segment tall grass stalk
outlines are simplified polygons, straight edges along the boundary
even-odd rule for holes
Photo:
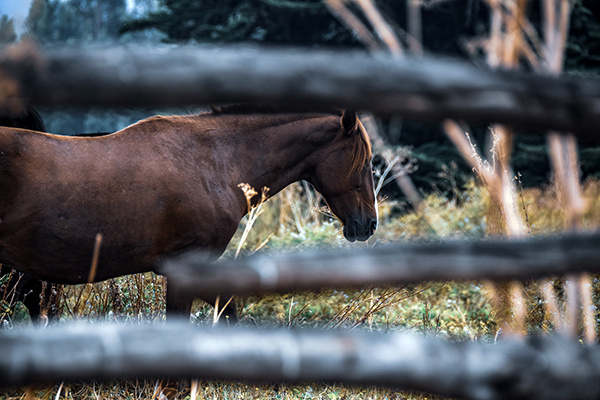
[[[56,397],[55,395],[55,400],[59,400],[63,385],[64,385],[64,381],[62,381],[59,386],[57,390]]]
[[[265,187],[261,189],[261,197],[256,206],[252,206],[252,198],[258,194],[248,183],[242,183],[238,185],[244,193],[247,203],[248,216],[244,230],[237,249],[235,253],[235,258],[237,258],[257,218],[263,211],[263,205],[267,198],[269,188]]]
[[[593,292],[592,277],[588,274],[581,274],[579,282],[580,286],[579,290],[581,294],[583,313],[584,337],[587,344],[594,344],[596,341],[597,335],[595,313],[595,308],[593,300]]]

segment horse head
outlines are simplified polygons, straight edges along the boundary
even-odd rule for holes
[[[371,164],[371,148],[368,136],[362,124],[357,117],[354,111],[347,110],[343,114],[340,121],[340,126],[334,139],[325,146],[320,154],[312,175],[308,180],[324,197],[333,214],[342,221],[344,237],[350,242],[367,240],[375,231],[377,227],[377,207],[373,181],[373,174]]]

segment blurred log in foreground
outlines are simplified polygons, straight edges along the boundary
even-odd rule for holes
[[[15,86],[6,102],[30,102],[34,105],[53,106],[184,106],[213,103],[242,102],[259,102],[298,107],[323,108],[332,106],[368,110],[378,114],[400,114],[405,117],[440,121],[451,118],[469,123],[503,123],[544,130],[570,131],[579,136],[596,135],[600,124],[600,80],[562,78],[510,71],[496,71],[457,60],[427,57],[399,58],[384,54],[374,55],[359,51],[348,52],[307,49],[278,49],[244,46],[222,47],[147,47],[45,48],[37,50],[29,45],[18,52],[12,46],[0,50],[0,76]]]
[[[67,325],[44,330],[0,331],[0,386],[32,383],[142,377],[180,377],[288,381],[316,381],[387,385],[407,389],[426,391],[444,396],[471,399],[579,399],[596,399],[600,397],[600,349],[564,339],[552,337],[530,338],[525,341],[505,341],[494,344],[467,342],[455,343],[408,334],[370,334],[358,332],[318,332],[286,330],[204,328],[181,322],[162,325]]]
[[[378,245],[373,248],[342,250],[327,250],[252,256],[242,259],[222,259],[216,263],[207,263],[205,253],[191,253],[165,262],[161,269],[178,292],[193,295],[241,294],[354,287],[385,286],[436,280],[472,280],[483,279],[498,280],[529,279],[581,272],[600,273],[600,234],[575,234],[560,237],[482,240],[463,240],[421,243]]]

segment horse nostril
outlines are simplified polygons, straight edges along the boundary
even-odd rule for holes
[[[371,234],[375,233],[375,232],[377,228],[377,221],[375,220],[371,222]]]

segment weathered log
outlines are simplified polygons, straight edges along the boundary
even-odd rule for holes
[[[467,342],[454,343],[410,334],[369,334],[362,332],[323,332],[288,330],[202,328],[184,322],[161,325],[65,325],[44,330],[0,331],[0,386],[32,383],[142,377],[188,377],[232,379],[292,381],[317,381],[388,385],[401,388],[425,391],[445,396],[472,399],[558,399],[597,399],[600,395],[600,348],[554,337],[529,338],[525,341],[505,341],[494,344]]]
[[[240,259],[222,259],[214,264],[205,262],[206,256],[200,253],[190,253],[175,259],[166,260],[162,267],[162,271],[181,293],[196,295],[227,294],[241,294],[334,288],[396,285],[434,280],[467,280],[488,279],[492,280],[525,279],[582,272],[600,273],[600,234],[584,234],[557,237],[546,237],[523,239],[455,240],[427,243],[405,243],[378,245],[373,248],[366,248],[343,250],[327,250],[252,256]]]
[[[369,110],[381,114],[400,114],[406,117],[438,121],[449,118],[475,123],[497,122],[545,130],[570,131],[580,136],[596,135],[600,124],[600,80],[561,78],[524,73],[495,71],[463,61],[426,57],[400,59],[384,55],[371,55],[365,52],[304,49],[282,49],[251,47],[166,47],[138,47],[44,48],[39,54],[32,50],[29,58],[26,51],[17,52],[6,49],[0,53],[0,71],[15,78],[21,88],[21,96],[28,98],[34,105],[55,106],[183,106],[198,104],[240,102],[261,102],[314,108],[331,106]]]

